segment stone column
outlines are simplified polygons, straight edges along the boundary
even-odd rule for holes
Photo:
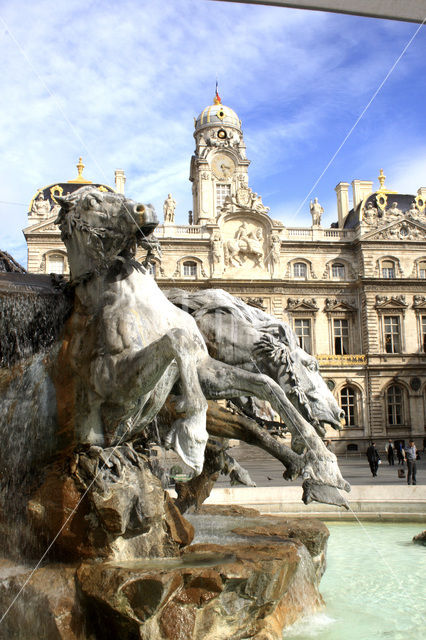
[[[116,169],[115,172],[115,183],[116,191],[119,193],[124,194],[125,190],[124,186],[126,181],[126,177],[123,169]]]

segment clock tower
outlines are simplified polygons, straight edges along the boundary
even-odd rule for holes
[[[207,106],[201,113],[195,121],[195,127],[194,136],[196,144],[195,152],[191,160],[190,179],[193,184],[193,220],[195,225],[200,225],[215,221],[227,197],[235,198],[239,189],[248,187],[248,167],[250,163],[246,157],[246,149],[241,128],[241,122],[236,113],[230,108],[222,104],[217,90],[213,105]]]

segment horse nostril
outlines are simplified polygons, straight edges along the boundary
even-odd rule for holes
[[[141,226],[142,226],[144,222],[144,215],[146,210],[144,205],[142,204],[138,204],[134,207],[134,211],[137,217],[137,221],[140,227]]]

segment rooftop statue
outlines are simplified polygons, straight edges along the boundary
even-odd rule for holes
[[[310,201],[310,211],[312,218],[312,225],[315,226],[320,226],[321,224],[321,218],[324,211],[323,207],[319,204],[317,196],[316,198],[315,196],[314,201]]]
[[[175,217],[176,201],[169,192],[167,199],[164,201],[163,208],[164,218],[164,222],[175,223]]]

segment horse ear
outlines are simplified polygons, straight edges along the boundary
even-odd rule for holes
[[[62,209],[67,210],[69,210],[72,206],[70,201],[64,196],[55,195],[55,201],[60,205]]]

